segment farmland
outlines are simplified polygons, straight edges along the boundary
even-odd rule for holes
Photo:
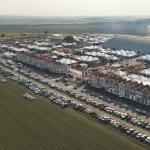
[[[87,149],[88,150],[92,149],[97,150],[97,149],[104,150],[136,150],[142,150],[146,149],[145,145],[119,132],[113,132],[117,130],[105,126],[100,124],[89,117],[83,114],[73,111],[71,108],[61,109],[48,101],[48,100],[42,97],[36,95],[27,89],[20,85],[11,81],[7,81],[9,82],[4,84],[0,83],[0,118],[1,116],[0,124],[0,150],[54,150],[52,149],[59,150],[83,150]],[[36,96],[36,100],[31,102],[24,99],[22,95],[27,92],[31,93],[31,95]]]

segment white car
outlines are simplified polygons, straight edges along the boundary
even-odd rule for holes
[[[126,104],[121,105],[125,108],[128,108],[128,105]]]
[[[80,91],[85,92],[86,92],[86,89],[83,89]]]
[[[146,143],[150,142],[150,137],[147,137],[145,140]]]
[[[105,98],[101,95],[100,97],[99,95],[99,99],[102,99]]]
[[[107,100],[108,102],[112,102],[112,100],[108,98]]]
[[[138,133],[136,136],[137,140],[138,139],[143,135],[142,133]]]
[[[144,128],[149,129],[150,129],[150,124],[149,124]]]

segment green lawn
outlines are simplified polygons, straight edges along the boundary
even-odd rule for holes
[[[15,37],[19,37],[21,33],[25,33],[23,31],[21,32],[9,32],[3,31],[5,32],[0,32],[0,37],[1,39],[1,35],[4,34],[6,38],[6,36],[12,36],[13,35]]]
[[[120,132],[100,124],[98,122],[94,121],[85,115],[76,112],[70,108],[61,109],[48,101],[48,100],[42,97],[38,96],[36,100],[32,102],[24,99],[22,95],[26,92],[30,92],[32,96],[35,95],[24,87],[14,82],[10,81],[4,84],[0,83],[0,150],[145,150],[144,145],[146,145],[139,142],[127,136],[125,136]]]

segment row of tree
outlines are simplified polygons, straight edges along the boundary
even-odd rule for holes
[[[74,41],[74,40],[73,36],[70,36],[70,35],[64,38],[65,43],[66,42],[69,43],[73,43]],[[4,38],[5,36],[5,34],[3,32],[1,35],[1,38]],[[45,36],[46,37],[48,33],[48,31],[46,31],[44,32]]]

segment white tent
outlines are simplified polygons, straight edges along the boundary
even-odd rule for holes
[[[54,59],[59,58],[57,56],[53,55],[52,58]]]
[[[138,77],[138,75],[132,74],[127,76],[129,77],[127,78],[133,79]]]
[[[128,73],[118,70],[119,71],[115,72],[115,74],[120,76],[124,76]]]
[[[63,64],[72,64],[77,62],[78,61],[67,59],[64,58],[57,61]]]
[[[139,72],[142,74],[149,75],[150,73],[150,69],[146,69]]]
[[[148,80],[149,79],[142,76],[138,76],[138,77],[133,79],[133,81],[137,81],[138,83],[142,83]]]

